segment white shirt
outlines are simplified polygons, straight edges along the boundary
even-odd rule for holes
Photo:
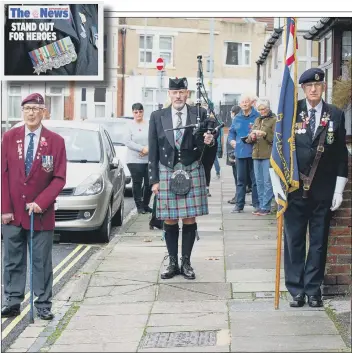
[[[321,100],[318,105],[313,108],[316,110],[315,115],[315,121],[316,119],[315,128],[315,134],[317,130],[317,129],[320,124],[320,122],[322,111],[323,105],[323,101]],[[309,103],[307,99],[306,102],[308,115],[310,118],[311,113],[310,109],[312,109],[312,107]]]
[[[180,112],[172,107],[172,114],[173,128],[176,128],[177,126],[178,120],[179,118],[177,114],[175,113]],[[182,126],[185,126],[187,121],[187,106],[185,103],[185,105],[181,111],[182,113],[181,117],[182,121]],[[176,141],[176,136],[177,130],[174,130],[174,141]]]
[[[33,156],[33,160],[34,160],[38,146],[41,132],[42,128],[42,125],[40,125],[40,127],[34,131],[32,132],[36,135],[33,137],[34,147]],[[25,125],[25,136],[24,153],[25,159],[26,157],[26,156],[30,141],[30,137],[29,134],[33,131],[30,131]]]

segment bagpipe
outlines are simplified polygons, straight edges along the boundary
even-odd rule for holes
[[[205,89],[204,80],[202,60],[202,55],[198,55],[197,58],[198,62],[197,79],[196,85],[197,87],[196,91],[197,93],[196,105],[197,109],[197,123],[184,126],[178,128],[168,129],[166,131],[180,130],[188,128],[193,128],[193,136],[198,134],[203,135],[206,133],[216,134],[226,125],[218,119],[214,111],[214,104],[210,100]],[[200,116],[202,101],[202,97],[207,106],[207,118],[200,122]],[[210,115],[213,115],[214,118],[211,118]]]

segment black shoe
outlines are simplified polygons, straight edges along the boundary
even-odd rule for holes
[[[49,310],[51,309],[45,308],[37,308],[37,313],[39,318],[43,320],[52,320],[54,318],[54,314]]]
[[[171,256],[169,256],[169,265],[166,270],[161,275],[161,279],[170,279],[179,274],[180,274],[180,271],[178,263],[177,257]]]
[[[144,206],[144,211],[147,213],[152,213],[153,211],[153,209],[148,206],[146,206],[145,208]]]
[[[298,294],[292,298],[292,300],[289,305],[291,306],[289,307],[303,307],[305,304],[305,295],[303,294]]]
[[[1,317],[14,317],[20,315],[20,305],[10,306],[6,305],[2,307],[1,313]]]
[[[143,209],[145,208],[137,208],[137,213],[140,214],[144,214],[147,212]]]
[[[230,200],[228,200],[228,203],[231,204],[236,204],[236,198],[234,197]]]
[[[311,295],[313,296],[308,296],[308,303],[310,307],[314,307],[314,308],[318,307],[322,307],[323,306],[323,302],[321,296],[317,295]]]
[[[184,278],[192,280],[195,279],[195,274],[193,268],[191,267],[190,260],[189,256],[183,256],[181,259],[181,273],[184,277]]]

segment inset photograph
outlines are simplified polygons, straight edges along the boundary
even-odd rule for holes
[[[12,80],[31,81],[35,80],[56,81],[73,79],[74,80],[103,80],[103,44],[101,40],[103,33],[103,2],[85,4],[81,3],[51,4],[47,2],[43,4],[16,4],[7,2],[4,6],[4,39],[2,44],[3,60],[3,71],[5,80]]]

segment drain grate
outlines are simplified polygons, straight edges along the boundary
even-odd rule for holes
[[[161,348],[174,347],[197,346],[215,346],[216,344],[217,331],[183,331],[181,332],[163,332],[147,333],[142,343],[142,348]]]

